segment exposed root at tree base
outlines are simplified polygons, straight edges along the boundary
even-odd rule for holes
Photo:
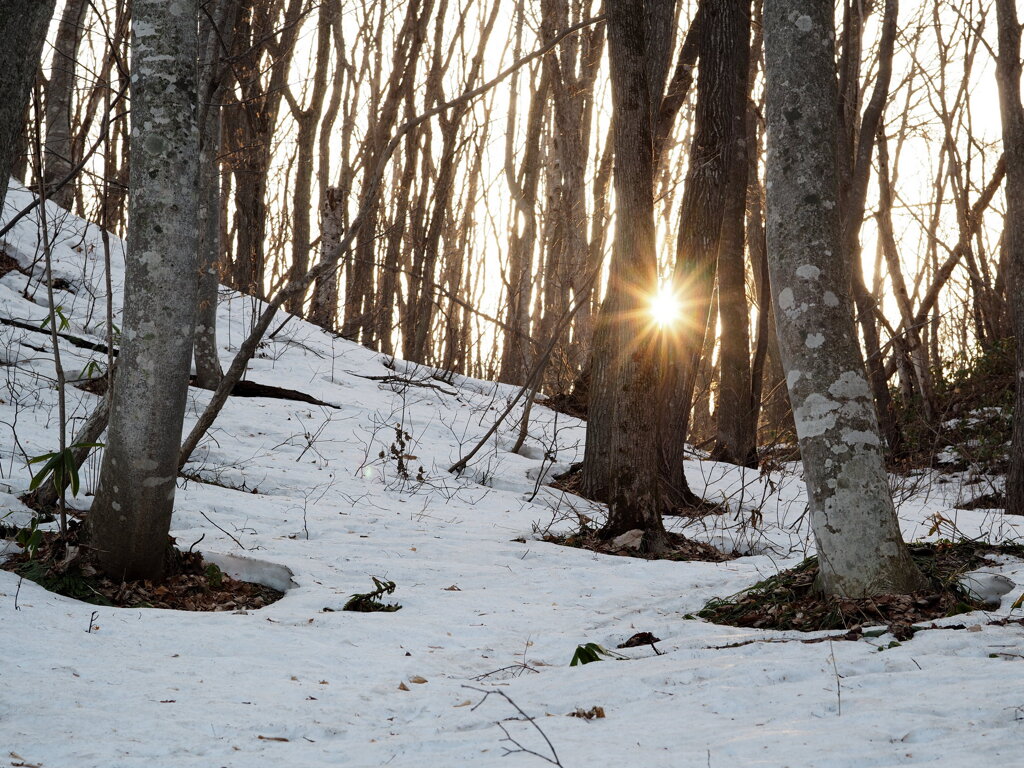
[[[44,533],[42,542],[32,558],[27,550],[0,564],[0,568],[13,572],[39,584],[50,591],[97,605],[140,608],[144,607],[193,611],[234,611],[259,609],[282,598],[283,593],[264,585],[232,579],[215,565],[204,563],[200,552],[184,552],[175,548],[173,538],[169,538],[165,580],[161,584],[149,581],[117,582],[102,575],[93,561],[90,548],[79,542],[84,527],[73,521],[66,541],[54,533]]]
[[[1002,553],[1021,557],[1024,548],[1012,545],[989,545],[970,541],[958,543],[919,544],[910,546],[911,556],[929,580],[931,587],[908,595],[880,595],[869,598],[855,599],[822,595],[813,589],[818,570],[817,557],[811,557],[792,569],[782,572],[732,597],[712,600],[696,615],[714,623],[734,626],[781,630],[814,631],[841,629],[847,631],[846,639],[859,639],[866,627],[885,626],[898,640],[909,639],[917,629],[914,624],[985,608],[984,604],[971,596],[957,583],[957,576],[993,562],[984,555]]]
[[[663,550],[654,552],[646,552],[631,546],[615,543],[620,541],[621,536],[610,540],[599,537],[599,531],[587,528],[579,532],[564,536],[550,534],[544,535],[544,540],[552,543],[579,548],[610,555],[625,556],[651,560],[722,562],[734,559],[740,556],[738,552],[724,553],[708,544],[692,540],[678,533],[666,532],[665,546]]]
[[[691,493],[692,503],[676,505],[662,511],[664,515],[697,519],[712,515],[719,515],[730,511],[727,505],[709,503]],[[555,476],[549,485],[553,488],[576,495],[588,500],[601,503],[605,502],[606,498],[595,498],[583,491],[582,469],[583,465],[582,462],[572,465],[567,472]]]

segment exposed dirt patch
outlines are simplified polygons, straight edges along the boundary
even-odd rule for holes
[[[230,611],[259,609],[282,598],[284,593],[263,585],[232,579],[215,565],[205,563],[199,552],[184,552],[174,547],[174,539],[169,539],[167,558],[167,578],[162,584],[148,581],[116,582],[100,574],[92,560],[90,550],[79,541],[83,527],[75,521],[71,524],[67,542],[54,533],[44,533],[42,542],[32,558],[26,551],[0,564],[0,568],[20,575],[54,592],[98,605],[140,608],[144,607],[196,611]]]
[[[719,515],[729,511],[728,506],[717,504],[711,504],[692,494],[692,503],[681,506],[674,506],[663,510],[663,515],[670,516],[693,518],[701,518],[711,515]],[[572,465],[567,472],[554,476],[552,481],[549,485],[555,489],[570,493],[595,502],[602,503],[606,500],[602,498],[595,498],[583,492],[582,483],[582,463],[577,463]]]
[[[550,534],[544,536],[545,541],[611,555],[634,557],[651,560],[722,562],[741,556],[738,552],[725,553],[705,543],[689,539],[683,535],[671,532],[667,532],[668,546],[663,552],[646,552],[632,546],[617,544],[621,538],[607,540],[600,538],[596,530],[585,528],[579,532],[565,536]]]
[[[1006,509],[1006,498],[1004,494],[996,492],[981,495],[956,506],[956,509],[964,510],[987,509]]]
[[[809,558],[795,568],[782,572],[732,597],[712,600],[696,615],[715,623],[733,626],[783,630],[813,631],[839,629],[846,630],[848,639],[857,639],[862,635],[864,627],[883,625],[899,639],[907,639],[917,631],[915,624],[984,608],[983,603],[972,598],[957,582],[957,577],[964,573],[994,563],[985,556],[1001,553],[1022,556],[1024,548],[1014,545],[995,546],[973,542],[911,545],[911,555],[932,584],[929,588],[909,595],[881,595],[870,598],[852,599],[821,595],[814,590],[814,582],[818,574],[817,557]]]
[[[13,271],[17,271],[23,274],[27,274],[24,269],[20,266],[19,262],[9,255],[9,254],[0,247],[0,278]]]

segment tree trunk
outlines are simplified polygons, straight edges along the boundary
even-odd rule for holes
[[[188,385],[197,294],[196,263],[198,220],[197,42],[198,0],[134,0],[132,31],[132,166],[122,338],[108,436],[97,493],[89,517],[92,542],[103,570],[113,579],[162,579],[176,482],[178,453]]]
[[[716,401],[716,443],[711,455],[715,459],[749,467],[756,466],[756,418],[751,399],[750,316],[746,290],[746,274],[744,258],[744,245],[747,184],[750,167],[746,153],[754,150],[756,135],[748,135],[747,114],[748,91],[754,82],[750,74],[750,11],[749,2],[740,2],[742,14],[734,23],[731,56],[727,57],[722,87],[732,91],[732,112],[724,140],[734,146],[731,168],[727,169],[725,198],[718,254],[718,298],[720,326],[720,384]]]
[[[208,15],[202,14],[200,18],[201,41],[199,75],[200,98],[199,117],[200,146],[199,167],[199,191],[198,292],[194,347],[197,387],[214,391],[223,375],[217,345],[217,316],[220,279],[221,231],[219,215],[221,200],[221,173],[219,160],[222,136],[222,119],[220,106],[224,100],[228,73],[224,62],[240,9],[238,0],[219,0]]]
[[[686,482],[683,457],[699,361],[711,314],[716,267],[720,249],[724,210],[731,179],[739,172],[737,153],[745,134],[745,95],[748,70],[750,12],[748,1],[732,0],[703,8],[698,44],[700,61],[694,131],[680,216],[673,285],[685,308],[686,322],[679,325],[666,347],[665,376],[661,400],[666,408],[660,431],[662,477],[675,505],[690,505],[696,501]]]
[[[1007,514],[1024,515],[1024,111],[1020,96],[1021,69],[1020,50],[1021,31],[1014,0],[997,0],[999,53],[997,62],[1004,150],[1006,161],[1006,211],[1003,236],[1012,287],[1012,319],[1016,342],[1016,382],[1011,455],[1006,483]]]
[[[765,4],[765,28],[768,150],[767,167],[768,247],[779,340],[795,417],[820,568],[819,586],[825,593],[856,597],[885,593],[908,593],[926,585],[904,545],[888,487],[877,420],[857,341],[849,293],[848,270],[840,258],[841,230],[837,158],[837,87],[835,73],[833,7],[831,0],[775,0]]]
[[[76,57],[81,37],[81,27],[86,5],[85,0],[68,0],[62,12],[54,45],[50,77],[46,87],[45,111],[46,133],[43,179],[50,191],[49,199],[63,208],[70,209],[74,200],[74,185],[68,184],[59,190],[54,187],[70,174],[74,163],[71,136],[71,124],[72,106],[75,84]]]
[[[607,464],[599,469],[607,473],[609,517],[600,534],[610,538],[633,529],[644,530],[643,548],[656,551],[664,546],[665,534],[661,516],[656,434],[658,416],[651,404],[657,392],[658,376],[656,352],[657,336],[647,315],[648,298],[656,289],[657,275],[653,198],[654,188],[653,129],[655,106],[660,100],[655,57],[666,47],[659,44],[672,15],[672,0],[623,0],[609,5],[608,30],[615,150],[614,177],[616,224],[607,295],[601,310],[595,342],[595,378],[593,384],[607,387],[605,401],[611,405],[611,418],[594,419],[598,415],[592,408],[587,430],[587,448],[598,441],[608,441]]]
[[[55,0],[3,0],[0,6],[0,40],[4,41],[0,55],[0,206],[5,199],[11,174],[18,158],[19,137],[25,124],[24,120],[33,83],[39,66],[42,49],[55,5]]]

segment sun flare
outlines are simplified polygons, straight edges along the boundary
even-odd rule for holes
[[[649,311],[654,322],[661,327],[666,327],[674,325],[681,319],[681,303],[677,295],[667,286],[662,286],[650,301]]]

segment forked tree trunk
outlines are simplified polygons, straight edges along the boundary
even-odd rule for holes
[[[826,593],[857,597],[883,593],[908,593],[926,585],[904,545],[888,485],[880,434],[864,366],[857,344],[846,269],[842,262],[837,157],[837,88],[835,70],[832,0],[775,0],[765,4],[765,35],[768,142],[767,172],[768,248],[780,346],[799,439],[811,517],[820,563],[819,587]]]
[[[592,443],[607,440],[607,464],[596,469],[607,473],[609,518],[601,533],[608,538],[636,528],[644,531],[643,548],[656,551],[664,546],[665,534],[661,514],[656,435],[658,416],[651,404],[657,392],[656,336],[647,314],[647,298],[655,290],[657,275],[653,202],[654,181],[653,127],[659,68],[653,59],[664,48],[658,44],[666,23],[672,16],[672,0],[623,0],[609,5],[608,30],[615,149],[614,182],[616,205],[616,224],[607,296],[601,310],[595,335],[594,386],[606,387],[604,400],[612,409],[599,420],[592,409],[587,431],[588,460]]]
[[[197,290],[196,265],[198,219],[198,148],[196,79],[198,0],[133,0],[131,177],[122,342],[115,379],[115,392],[99,485],[89,518],[92,542],[103,570],[113,579],[159,579],[163,576],[178,464],[178,453],[188,385]]]

